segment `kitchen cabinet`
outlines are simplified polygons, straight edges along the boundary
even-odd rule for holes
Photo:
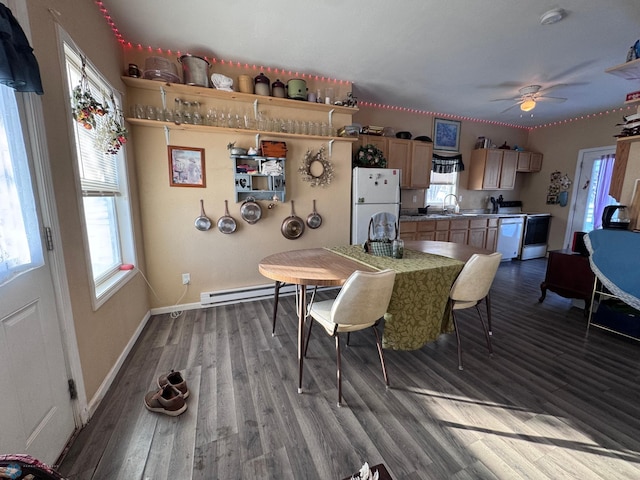
[[[370,144],[374,146],[380,150],[383,154],[386,159],[388,159],[387,138],[382,136],[368,135],[361,135],[358,140],[358,147],[364,146]]]
[[[430,174],[432,166],[433,147],[433,143],[387,137],[367,135],[363,135],[359,137],[358,146],[362,146],[370,144],[382,151],[387,161],[387,168],[397,169],[401,170],[401,187],[405,188],[420,189],[425,189],[429,187],[430,181]]]
[[[485,248],[493,252],[496,248],[497,230],[498,221],[497,218],[474,218],[470,220],[466,219],[406,221],[400,222],[400,238],[407,240],[431,240],[457,243],[475,246],[481,248]]]
[[[416,189],[425,189],[429,187],[430,181],[430,175],[432,160],[432,143],[394,138],[387,138],[388,158],[388,168],[392,168],[401,169],[402,173],[401,178],[401,187]]]
[[[468,186],[468,190],[507,190],[514,189],[518,158],[518,152],[513,150],[493,149],[476,149],[472,151],[469,171]]]
[[[489,218],[488,221],[484,248],[491,251],[491,252],[495,252],[497,248],[498,226],[498,218]]]
[[[468,245],[469,245],[481,248],[485,248],[486,243],[487,231],[487,218],[481,218],[479,219],[473,219],[469,221],[469,228]]]
[[[517,155],[517,165],[516,172],[538,172],[541,170],[542,160],[542,154],[533,152],[519,151]]]
[[[256,200],[265,200],[285,202],[285,162],[286,158],[277,158],[243,155],[232,155],[231,158],[234,162],[235,180],[235,199],[237,203],[245,201],[247,198],[252,197]],[[276,174],[264,173],[271,171],[280,171],[280,174]]]

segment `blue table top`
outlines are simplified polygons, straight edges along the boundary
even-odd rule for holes
[[[622,230],[603,229],[590,231],[585,238],[585,244],[590,254],[589,260],[593,272],[608,290],[633,308],[640,309],[640,233]]]

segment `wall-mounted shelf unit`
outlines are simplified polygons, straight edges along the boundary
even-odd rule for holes
[[[229,157],[234,161],[235,197],[237,203],[245,201],[248,197],[252,197],[256,200],[265,200],[285,202],[285,157],[269,157],[246,155],[233,155]]]
[[[298,109],[309,111],[329,112],[333,110],[336,113],[343,113],[352,115],[359,111],[357,107],[350,107],[331,105],[306,101],[236,92],[230,92],[213,88],[202,87],[170,83],[131,77],[123,76],[122,81],[129,87],[156,91],[160,92],[162,87],[167,94],[192,98],[213,99],[242,102],[252,104],[257,101],[261,105],[275,106]]]
[[[127,117],[126,121],[133,125],[137,125],[156,128],[168,128],[171,130],[186,130],[198,132],[215,132],[250,135],[258,135],[267,137],[323,140],[328,142],[332,140],[356,143],[359,138],[349,137],[335,137],[292,133],[286,132],[276,132],[247,129],[231,128],[204,125],[182,124],[160,121]]]

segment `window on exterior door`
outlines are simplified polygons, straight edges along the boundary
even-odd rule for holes
[[[100,128],[101,117],[96,116],[97,128],[88,129],[73,120],[73,128],[76,146],[77,168],[77,178],[82,197],[81,207],[83,212],[86,247],[90,257],[91,277],[94,283],[94,308],[96,308],[125,281],[130,277],[120,268],[124,264],[135,264],[135,254],[130,205],[126,172],[126,156],[124,148],[110,153],[108,146],[109,138],[105,136],[105,129]],[[70,102],[73,97],[73,89],[81,82],[83,67],[91,94],[98,102],[110,104],[110,110],[121,108],[119,94],[84,57],[68,37],[63,43]]]
[[[14,90],[0,83],[0,285],[8,282],[17,275],[44,265],[41,235],[39,229],[37,213],[32,187],[32,180],[19,112]]]

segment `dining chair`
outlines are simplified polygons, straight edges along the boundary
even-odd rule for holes
[[[341,358],[339,334],[357,331],[372,327],[374,332],[385,384],[389,385],[379,333],[376,327],[386,312],[392,295],[395,277],[395,271],[387,269],[379,272],[371,272],[355,271],[346,281],[335,299],[321,301],[313,303],[309,311],[310,321],[304,352],[305,356],[307,351],[314,321],[322,325],[329,336],[335,337],[338,399],[338,407],[342,400],[341,377]]]
[[[465,264],[455,281],[450,291],[449,299],[455,331],[457,343],[459,370],[463,370],[462,352],[458,322],[455,311],[475,307],[484,331],[489,352],[492,357],[493,353],[490,337],[491,332],[491,316],[489,292],[494,279],[502,257],[501,253],[497,252],[490,254],[473,254]],[[478,305],[485,300],[487,311],[487,326],[484,321]]]

